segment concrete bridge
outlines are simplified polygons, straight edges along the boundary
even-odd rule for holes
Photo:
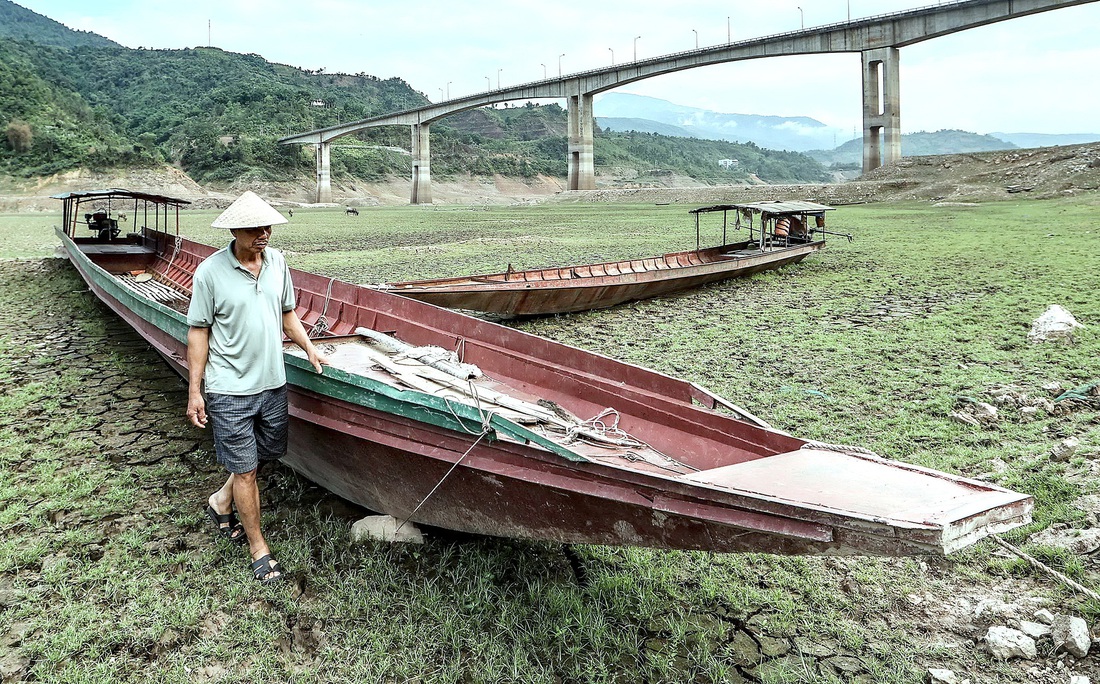
[[[316,150],[317,202],[331,202],[330,145],[334,139],[376,126],[411,125],[412,188],[411,204],[431,203],[430,124],[451,114],[506,101],[555,98],[566,100],[568,112],[568,189],[573,190],[595,189],[593,146],[593,95],[625,84],[678,71],[729,62],[779,56],[859,51],[862,56],[863,139],[863,171],[868,171],[901,158],[899,49],[922,41],[973,28],[1056,9],[1091,3],[1097,0],[965,0],[681,52],[480,93],[407,110],[285,137],[279,141],[284,144],[313,144]]]

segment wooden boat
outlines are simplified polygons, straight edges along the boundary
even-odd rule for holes
[[[286,355],[292,422],[288,465],[326,488],[369,509],[419,523],[473,533],[560,542],[630,545],[729,552],[897,555],[945,553],[1030,521],[1032,498],[989,484],[878,457],[854,447],[822,445],[786,434],[698,385],[414,300],[300,271],[293,271],[301,318],[333,363],[319,376],[296,347],[288,344]],[[74,266],[101,300],[126,320],[181,374],[186,375],[186,308],[194,268],[215,250],[146,221],[136,234],[82,236],[81,205],[136,199],[154,207],[150,216],[168,218],[184,201],[116,190],[62,195],[64,224],[57,232]]]
[[[825,231],[824,213],[834,208],[805,201],[718,205],[694,209],[697,239],[696,250],[671,253],[657,257],[592,264],[517,271],[510,266],[502,273],[390,283],[375,286],[386,291],[440,306],[512,316],[525,316],[575,312],[613,306],[621,303],[655,297],[735,277],[744,276],[798,262],[825,245]],[[717,247],[700,248],[700,216],[720,212],[722,216],[722,243]],[[747,228],[747,239],[728,244],[729,212],[734,212],[734,229]]]

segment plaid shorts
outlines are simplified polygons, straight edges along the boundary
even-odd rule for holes
[[[262,462],[277,460],[286,455],[289,424],[287,390],[286,385],[256,394],[243,396],[208,393],[206,400],[206,410],[212,424],[217,460],[232,473],[246,473],[257,469]]]

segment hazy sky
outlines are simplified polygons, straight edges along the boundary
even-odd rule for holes
[[[177,48],[211,45],[235,52],[260,54],[268,60],[304,68],[402,78],[433,101],[483,91],[487,88],[542,79],[543,74],[571,73],[627,61],[654,56],[735,40],[762,36],[839,21],[935,4],[918,0],[697,0],[684,3],[667,0],[605,0],[601,2],[508,0],[391,2],[348,0],[96,0],[16,0],[20,4],[71,27],[96,32],[128,47]],[[903,132],[957,128],[979,132],[1100,133],[1100,88],[1096,88],[1100,51],[1100,1],[954,34],[901,49],[901,119]],[[806,115],[849,132],[861,124],[860,59],[857,53],[762,59],[685,71],[625,86],[620,90],[728,113]]]

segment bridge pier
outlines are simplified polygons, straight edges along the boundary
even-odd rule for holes
[[[411,125],[412,133],[411,151],[412,171],[412,184],[410,204],[432,204],[430,164],[430,123],[419,123]]]
[[[895,163],[901,159],[899,50],[895,46],[862,51],[863,75],[863,172],[866,173],[885,164]]]
[[[568,97],[568,190],[595,190],[594,153],[594,130],[593,95],[588,92]]]
[[[317,193],[316,201],[319,203],[331,203],[332,199],[330,153],[331,142],[322,142],[315,145]]]

